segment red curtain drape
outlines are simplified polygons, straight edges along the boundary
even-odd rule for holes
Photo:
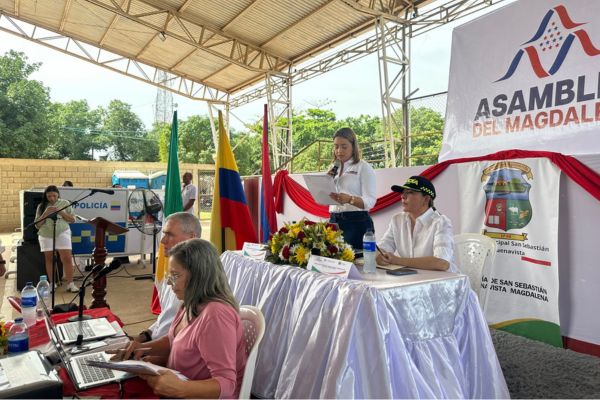
[[[449,165],[468,162],[532,158],[545,157],[560,168],[567,176],[578,184],[600,202],[600,175],[589,168],[573,157],[551,152],[520,150],[515,149],[502,151],[482,156],[449,160],[434,165],[423,171],[420,175],[432,180],[444,171]],[[301,209],[313,215],[325,218],[329,217],[328,206],[316,204],[309,191],[292,179],[287,170],[281,170],[276,174],[274,182],[275,202],[276,212],[283,213],[283,193],[287,193],[291,200]],[[377,199],[374,207],[370,211],[371,215],[399,201],[400,197],[399,193],[391,192]]]

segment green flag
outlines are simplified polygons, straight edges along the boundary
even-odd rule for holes
[[[181,191],[181,186],[179,173],[178,154],[178,128],[177,111],[175,111],[173,115],[169,148],[168,164],[163,213],[165,217],[173,213],[183,211],[183,207]]]
[[[173,120],[171,131],[167,172],[167,176],[163,209],[163,218],[168,216],[176,212],[183,211],[183,205],[181,193],[181,186],[179,178],[178,153],[178,130],[177,111],[174,111]],[[167,283],[165,279],[168,267],[167,256],[162,242],[159,247],[157,262],[157,267],[155,273],[155,285],[152,298],[151,307],[151,311],[155,314],[161,313],[160,296],[164,287]]]

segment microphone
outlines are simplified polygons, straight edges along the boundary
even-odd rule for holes
[[[330,171],[327,173],[333,177],[335,177],[341,165],[341,163],[339,159],[334,160],[334,164]]]
[[[97,264],[91,269],[90,274],[92,274],[93,275],[97,273],[105,267],[105,265],[103,264]]]
[[[112,195],[114,194],[114,190],[108,189],[99,189],[91,188],[87,190],[90,190],[91,192],[90,194],[100,193],[109,194],[107,195]]]
[[[101,269],[94,278],[92,282],[95,282],[109,273],[119,268],[122,264],[118,259],[113,259],[109,265]]]

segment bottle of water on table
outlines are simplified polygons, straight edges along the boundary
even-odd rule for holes
[[[26,286],[22,289],[21,296],[21,311],[23,318],[24,323],[29,327],[31,327],[35,325],[37,321],[36,315],[37,311],[37,293],[35,288],[32,282],[27,282]]]
[[[23,318],[16,318],[14,323],[11,327],[9,331],[8,338],[8,353],[11,354],[17,353],[24,352],[29,350],[29,339],[28,328],[26,324],[24,323]]]
[[[40,279],[36,288],[38,296],[37,311],[37,322],[44,319],[42,304],[40,303],[44,302],[48,311],[51,307],[50,292],[50,285],[47,279],[47,275],[41,275]]]
[[[370,229],[366,231],[363,237],[363,254],[364,260],[363,273],[376,273],[376,241],[375,236],[373,230]]]

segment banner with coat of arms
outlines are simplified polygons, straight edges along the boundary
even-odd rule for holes
[[[521,160],[476,162],[459,165],[461,204],[461,232],[480,232],[496,240],[497,250],[494,265],[484,272],[482,279],[482,302],[487,321],[492,327],[546,342],[558,346],[562,346],[559,321],[558,294],[558,213],[560,170],[547,159],[526,159]]]

